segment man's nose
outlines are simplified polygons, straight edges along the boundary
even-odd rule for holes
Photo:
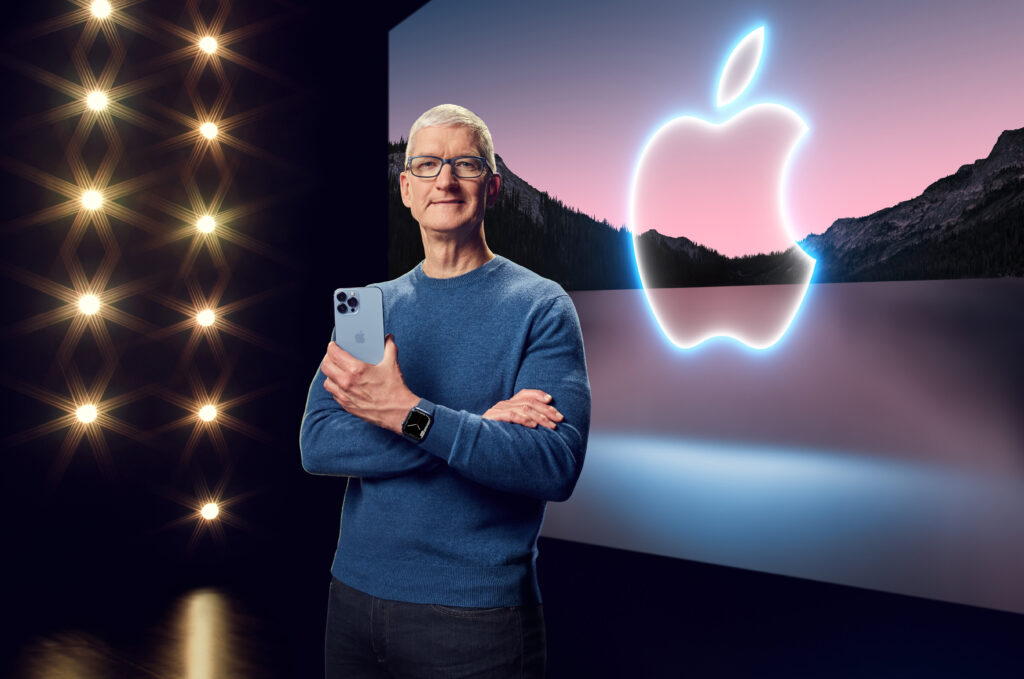
[[[451,163],[445,163],[442,167],[436,179],[437,185],[441,188],[448,188],[457,185],[458,181],[454,174],[454,172]]]

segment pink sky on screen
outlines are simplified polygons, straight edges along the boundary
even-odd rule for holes
[[[641,150],[654,133],[669,120],[689,114],[718,124],[750,105],[769,101],[790,107],[810,128],[792,155],[784,200],[795,237],[824,232],[837,218],[863,216],[919,195],[927,185],[988,154],[1002,130],[1024,127],[1024,3],[989,0],[957,4],[917,0],[838,3],[803,0],[703,3],[638,0],[632,3],[588,3],[577,0],[527,1],[501,7],[460,0],[434,0],[391,32],[389,137],[406,136],[413,120],[426,108],[444,102],[462,103],[483,117],[493,132],[496,148],[512,171],[537,188],[586,213],[617,226],[628,224],[631,181]],[[733,103],[719,111],[713,97],[726,56],[751,29],[766,25],[764,56],[752,85]],[[448,58],[424,67],[422,41],[449,34],[456,20],[463,52],[483,55],[478,59]]]
[[[633,198],[634,233],[653,228],[667,236],[682,236],[731,257],[787,250],[793,239],[780,208],[780,176],[790,150],[807,129],[799,119],[785,108],[767,104],[747,109],[718,126],[690,116],[666,124],[650,142],[639,164]]]

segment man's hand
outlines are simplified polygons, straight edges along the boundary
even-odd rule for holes
[[[550,404],[552,397],[544,392],[536,389],[522,389],[511,398],[497,403],[481,416],[486,419],[516,423],[532,428],[539,425],[552,429],[563,419],[563,415]]]
[[[324,386],[338,404],[348,412],[370,423],[399,434],[408,411],[420,401],[419,397],[412,393],[405,384],[397,360],[397,347],[390,333],[386,339],[383,357],[380,363],[375,365],[360,361],[331,341],[320,367],[327,378]]]

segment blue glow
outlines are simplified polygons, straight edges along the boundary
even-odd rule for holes
[[[686,114],[672,117],[657,127],[644,143],[635,161],[628,204],[630,227],[633,237],[633,255],[650,314],[666,339],[679,349],[692,349],[711,339],[720,338],[735,340],[750,349],[763,350],[776,346],[793,324],[803,305],[816,269],[816,261],[798,243],[792,227],[785,198],[791,160],[797,147],[810,128],[801,116],[790,107],[771,102],[759,102],[742,110],[723,122],[712,123],[695,116]],[[779,328],[768,340],[758,340],[740,336],[734,331],[727,329],[716,329],[694,341],[678,342],[672,337],[659,317],[648,293],[636,248],[636,239],[641,225],[637,224],[635,196],[638,176],[644,156],[657,136],[673,124],[688,120],[693,120],[714,127],[723,128],[749,111],[771,107],[794,117],[802,128],[802,132],[787,152],[780,173],[778,188],[778,201],[781,221],[792,243],[807,261],[809,268],[806,278],[802,282],[803,290],[784,323]],[[762,25],[746,33],[729,55],[719,72],[723,78],[733,56],[750,40],[760,35],[762,39],[761,51],[746,83],[726,104],[733,101],[749,88],[757,73],[764,54],[763,41],[767,31],[766,26]]]

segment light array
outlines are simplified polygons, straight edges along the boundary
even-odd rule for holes
[[[4,225],[4,235],[46,223],[69,224],[58,258],[67,272],[54,280],[33,271],[40,261],[14,266],[0,263],[4,275],[62,304],[9,326],[7,336],[34,333],[63,324],[67,327],[46,381],[63,378],[68,393],[0,375],[6,386],[53,408],[57,417],[7,437],[4,444],[19,444],[64,429],[68,430],[54,461],[55,481],[64,472],[83,439],[88,441],[100,469],[109,480],[116,478],[115,461],[104,436],[115,433],[152,448],[158,436],[179,428],[192,428],[181,452],[181,464],[187,464],[202,439],[208,441],[226,464],[216,492],[185,504],[209,526],[240,522],[224,508],[239,499],[223,497],[231,467],[225,429],[268,443],[265,433],[231,414],[239,406],[269,393],[270,386],[227,397],[238,352],[223,341],[227,335],[264,350],[285,352],[260,335],[231,321],[231,314],[280,292],[272,289],[224,302],[232,274],[224,247],[241,247],[253,255],[298,268],[293,261],[239,227],[285,196],[246,201],[231,189],[241,155],[287,169],[288,163],[241,139],[237,132],[272,110],[267,106],[228,115],[233,88],[224,63],[282,83],[282,77],[232,48],[238,43],[272,27],[275,22],[263,20],[224,32],[232,3],[221,0],[211,21],[204,20],[198,0],[184,2],[192,30],[149,14],[138,2],[72,0],[75,9],[22,33],[32,39],[58,31],[79,31],[69,59],[78,77],[74,82],[26,61],[11,64],[13,69],[67,97],[67,103],[20,120],[9,132],[28,135],[53,124],[71,128],[64,151],[66,169],[31,153],[3,162],[4,169],[64,199]],[[176,369],[166,381],[110,395],[124,350],[108,329],[111,324],[127,329],[154,351],[166,351],[165,340],[191,329],[177,360],[155,359]],[[124,279],[123,234],[132,229],[140,230],[149,241],[133,249],[133,258],[188,240],[187,250],[137,279],[110,285],[113,276]],[[135,427],[116,417],[118,409],[150,397],[186,413],[162,426]],[[123,33],[132,32],[163,45],[177,42],[179,47],[135,66],[142,74],[135,82],[118,80],[129,54]],[[151,136],[145,172],[131,177],[131,150],[122,139],[124,125]],[[180,323],[150,320],[125,311],[122,303],[132,298],[147,299],[183,315]],[[194,356],[204,339],[219,367],[208,389]],[[166,105],[178,96],[145,96],[157,87],[182,87],[193,107],[187,114]],[[93,72],[90,51],[101,42],[110,50],[100,72]],[[217,274],[210,288],[208,277],[199,275],[199,256],[205,253]],[[100,360],[82,359],[81,339],[89,333]],[[218,87],[210,105],[203,100],[203,74]],[[172,279],[183,282],[190,301],[164,289]],[[99,243],[101,254],[82,255],[84,242]],[[178,195],[172,182],[181,179],[186,202],[161,195]],[[174,384],[184,379],[193,393],[185,397]],[[187,69],[184,79],[166,76],[176,68]],[[166,167],[150,168],[150,158],[164,158]],[[199,173],[205,163],[214,170],[212,187],[209,172]],[[97,156],[96,140],[107,149]]]

